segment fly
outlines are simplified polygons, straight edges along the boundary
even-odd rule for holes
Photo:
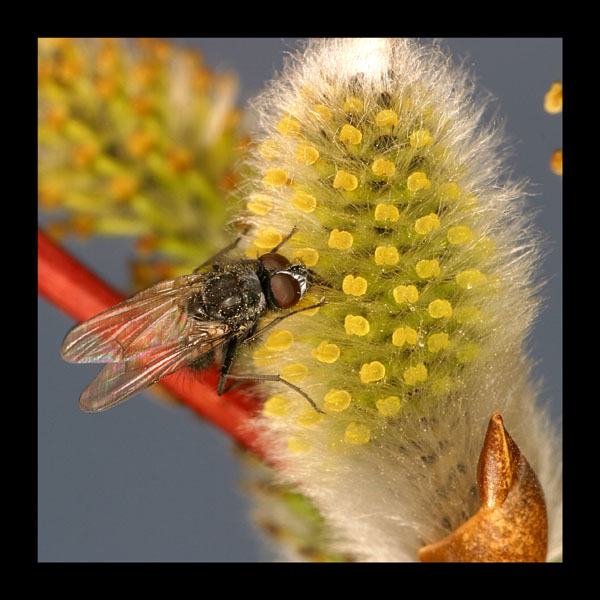
[[[184,367],[204,368],[214,361],[217,353],[223,357],[217,391],[219,395],[225,394],[227,379],[276,381],[286,385],[304,397],[318,412],[322,412],[304,391],[277,375],[229,374],[239,346],[255,339],[276,324],[294,314],[325,305],[325,299],[314,305],[292,310],[259,329],[258,324],[262,316],[269,312],[293,308],[304,296],[308,286],[308,271],[303,264],[292,264],[277,251],[295,233],[295,227],[285,239],[269,252],[254,260],[222,261],[222,257],[238,245],[241,237],[189,274],[160,283],[136,294],[127,300],[74,327],[65,338],[62,348],[62,359],[74,363],[107,363],[94,380],[82,393],[79,403],[84,412],[100,412],[121,403],[154,383]],[[211,264],[213,270],[198,272]]]

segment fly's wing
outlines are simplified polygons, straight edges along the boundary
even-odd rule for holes
[[[74,327],[65,338],[62,348],[62,358],[68,362],[80,363],[113,362],[133,359],[150,346],[160,346],[169,342],[177,335],[185,335],[186,321],[181,309],[189,298],[200,289],[206,273],[192,275],[188,275],[160,283],[137,294],[125,301]]]
[[[151,346],[144,351],[138,352],[134,358],[119,362],[112,362],[106,365],[95,379],[81,395],[79,405],[86,412],[100,412],[126,400],[138,392],[166,376],[175,372],[185,366],[191,361],[221,344],[229,337],[227,325],[220,323],[201,323],[190,319],[190,332],[183,338],[174,339],[160,345]]]

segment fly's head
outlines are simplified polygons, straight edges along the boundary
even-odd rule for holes
[[[309,274],[307,268],[302,264],[292,264],[283,256],[275,252],[270,252],[259,257],[260,268],[258,273],[269,308],[274,309],[286,309],[295,306],[304,296],[307,290]]]

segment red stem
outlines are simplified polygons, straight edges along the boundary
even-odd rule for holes
[[[43,297],[77,321],[83,321],[111,307],[125,299],[122,295],[112,289],[83,265],[50,240],[42,231],[38,229],[38,291]],[[256,401],[238,388],[221,397],[216,394],[216,385],[218,374],[216,368],[211,368],[199,374],[189,369],[184,369],[161,380],[158,385],[167,389],[189,408],[221,429],[244,447],[264,458],[264,450],[258,437],[250,425],[252,415],[257,407]]]

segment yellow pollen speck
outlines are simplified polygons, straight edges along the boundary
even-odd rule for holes
[[[548,113],[552,114],[556,114],[562,112],[563,96],[562,82],[554,82],[548,91],[545,95],[544,102],[544,108]]]
[[[346,391],[337,389],[331,389],[326,395],[324,399],[324,408],[325,412],[330,411],[337,412],[341,412],[349,407],[352,399],[350,394]]]
[[[259,232],[257,237],[254,241],[254,245],[259,248],[262,249],[270,250],[279,244],[283,240],[282,235],[278,231],[271,229],[265,229],[260,231]]]
[[[407,188],[411,191],[417,191],[421,189],[428,189],[431,184],[424,172],[415,172],[408,177],[407,182]]]
[[[302,249],[294,250],[293,255],[294,258],[302,262],[305,266],[310,267],[315,266],[319,259],[319,253],[315,249],[309,248],[304,248]]]
[[[282,367],[279,374],[281,378],[293,384],[301,382],[308,374],[308,368],[302,363],[292,363]]]
[[[449,301],[445,300],[438,299],[431,302],[428,307],[428,311],[431,317],[435,318],[450,317],[452,314],[452,307]]]
[[[322,104],[314,105],[312,112],[325,121],[330,121],[333,117],[332,110]]]
[[[456,275],[456,282],[462,287],[466,289],[471,289],[476,286],[486,281],[486,276],[476,269],[468,269]]]
[[[392,338],[392,342],[395,346],[402,347],[406,343],[410,345],[416,345],[418,336],[417,331],[410,327],[402,327],[397,329],[393,333]]]
[[[553,173],[559,175],[563,175],[563,154],[562,150],[556,150],[552,154],[550,162],[550,167]]]
[[[392,177],[395,173],[395,164],[382,158],[379,158],[372,163],[371,169],[373,173],[377,176],[383,176]]]
[[[262,180],[266,184],[273,187],[280,187],[287,184],[289,180],[287,173],[282,169],[277,168],[273,169],[267,170]]]
[[[421,381],[426,381],[428,374],[426,366],[422,363],[421,363],[413,367],[410,367],[404,371],[403,375],[405,382],[409,385],[413,385]]]
[[[440,273],[440,268],[437,259],[430,260],[422,260],[418,262],[415,268],[417,273],[420,278],[428,278],[434,276],[438,276]]]
[[[287,350],[292,344],[294,340],[293,335],[289,330],[282,330],[271,334],[265,343],[265,347],[270,350],[280,351]]]
[[[360,378],[363,383],[369,383],[373,382],[378,381],[384,378],[386,370],[384,365],[378,361],[374,361],[370,363],[364,363],[361,368],[360,373]]]
[[[375,220],[382,221],[389,221],[394,222],[398,221],[399,217],[399,212],[396,206],[392,205],[384,204],[377,204],[375,211]]]
[[[289,400],[280,395],[276,395],[269,398],[265,403],[263,407],[263,414],[270,417],[281,417],[286,415],[291,411],[292,406]]]
[[[454,182],[448,182],[439,186],[438,193],[441,199],[445,201],[450,200],[454,200],[459,197],[461,192],[461,188]]]
[[[331,364],[337,361],[340,355],[340,348],[335,344],[331,344],[326,341],[324,341],[312,351],[312,355],[319,361],[324,363]]]
[[[352,174],[346,172],[342,170],[338,170],[334,179],[333,186],[335,188],[342,188],[347,191],[351,191],[355,190],[358,186],[358,181],[357,177]]]
[[[417,288],[413,285],[403,286],[405,285],[401,285],[394,288],[393,293],[394,298],[396,303],[400,304],[406,302],[415,303],[418,299],[419,294]]]
[[[255,213],[260,215],[264,215],[271,211],[273,207],[273,203],[271,199],[267,196],[259,193],[255,193],[251,195],[249,200],[246,205],[249,210]]]
[[[306,442],[302,440],[296,438],[292,438],[288,440],[287,449],[292,452],[297,453],[306,452],[310,450],[311,446]]]
[[[415,231],[420,234],[426,234],[440,227],[439,219],[436,213],[431,213],[428,215],[420,218],[416,220],[414,227]]]
[[[319,413],[312,408],[308,408],[303,411],[297,416],[296,421],[297,424],[303,427],[311,427],[319,424],[324,419],[324,415],[321,413]]]
[[[433,353],[439,352],[441,350],[448,348],[450,344],[449,338],[447,333],[438,333],[430,335],[427,341],[429,351]]]
[[[426,146],[430,146],[433,142],[431,135],[429,130],[416,130],[409,135],[409,140],[411,147],[416,148],[420,148]]]
[[[344,250],[351,248],[353,244],[353,238],[352,234],[346,231],[339,231],[338,229],[334,229],[330,234],[328,242],[328,246],[332,248]]]
[[[299,190],[292,199],[292,203],[295,208],[303,212],[309,213],[314,211],[317,205],[317,202],[315,197],[303,191]]]
[[[359,296],[364,295],[367,289],[367,280],[360,276],[356,277],[352,275],[347,275],[344,279],[342,285],[342,289],[344,293],[348,295]]]
[[[348,97],[344,104],[344,111],[347,112],[357,113],[364,110],[364,104],[362,100],[358,98],[354,97]]]
[[[376,407],[379,413],[383,416],[395,416],[400,410],[401,405],[401,401],[399,397],[395,396],[391,396],[389,397],[376,400]]]
[[[367,426],[358,423],[352,422],[347,427],[345,433],[345,440],[347,443],[359,445],[367,443],[370,441],[370,430]]]
[[[473,238],[473,234],[469,227],[465,226],[457,226],[449,229],[447,236],[448,241],[452,244],[461,244],[469,242]]]
[[[398,125],[399,120],[396,112],[392,110],[383,110],[377,114],[375,119],[377,126],[381,127],[390,126],[394,126]]]
[[[306,145],[300,145],[297,150],[295,155],[297,160],[305,164],[311,165],[315,163],[319,158],[319,151],[312,146]]]
[[[353,145],[358,145],[362,140],[362,134],[360,130],[353,126],[349,124],[345,124],[342,128],[340,132],[339,138],[343,143],[349,143]]]
[[[379,265],[385,265],[383,264],[392,265],[399,263],[399,254],[397,248],[392,246],[380,246],[375,249],[374,258],[375,256],[375,263]]]
[[[265,140],[258,146],[258,150],[261,155],[268,160],[275,160],[278,156],[278,147],[276,143],[272,140]]]
[[[279,132],[286,136],[294,136],[299,134],[301,129],[301,125],[299,121],[298,121],[292,117],[285,117],[280,120],[277,126]]]
[[[368,320],[362,316],[350,315],[346,315],[344,323],[345,330],[348,335],[352,335],[363,336],[369,333],[370,329],[370,325]]]

